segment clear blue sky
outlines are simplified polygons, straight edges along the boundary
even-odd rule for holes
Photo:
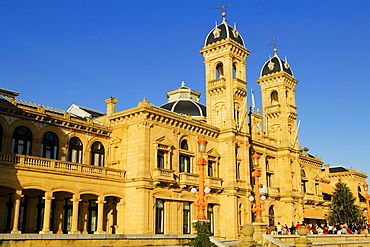
[[[370,174],[370,132],[369,128],[370,58],[370,0],[283,0],[279,1],[259,0],[186,0],[131,0],[54,0],[0,0],[0,87],[19,92],[21,99],[66,110],[73,103],[106,112],[104,100],[112,96],[118,98],[117,110],[124,110],[136,106],[144,97],[158,107],[166,102],[166,92],[180,86],[182,80],[190,87],[203,93],[200,100],[205,103],[204,92],[205,85],[203,57],[199,52],[208,33],[221,18],[220,13],[215,7],[230,2],[227,19],[230,24],[237,23],[237,27],[251,53],[247,60],[247,70],[248,90],[254,89],[257,108],[261,106],[257,79],[262,65],[273,53],[270,44],[275,34],[278,39],[279,56],[287,58],[299,83],[296,88],[296,95],[300,124],[299,139],[301,145],[309,148],[311,154],[320,156],[326,164],[351,166],[358,171],[362,170]]]

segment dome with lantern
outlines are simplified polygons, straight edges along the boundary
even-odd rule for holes
[[[204,46],[229,38],[233,40],[243,46],[244,46],[244,41],[242,37],[236,28],[236,24],[234,22],[234,27],[231,26],[227,23],[226,18],[226,14],[224,11],[222,14],[223,19],[221,24],[216,24],[214,28],[210,31],[205,40]]]
[[[292,76],[293,76],[293,73],[287,60],[286,58],[285,61],[278,56],[276,47],[275,49],[274,47],[274,56],[272,57],[267,61],[266,61],[261,70],[260,75],[261,76],[263,76],[277,72],[284,71]]]

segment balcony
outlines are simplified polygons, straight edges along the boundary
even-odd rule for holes
[[[173,183],[175,182],[174,177],[174,170],[165,169],[157,168],[153,170],[152,177],[157,183],[163,182],[168,183]]]
[[[274,198],[279,197],[280,195],[280,188],[276,187],[268,187],[268,196]]]
[[[266,107],[266,115],[270,115],[279,114],[281,113],[280,109],[280,105],[278,104],[274,105],[273,105]]]
[[[125,171],[116,169],[88,165],[70,162],[30,156],[15,154],[4,153],[0,153],[0,161],[2,168],[7,167],[13,167],[20,170],[34,171],[35,172],[52,173],[66,175],[89,177],[90,176],[109,179],[120,180],[124,178]]]
[[[205,177],[205,187],[207,187],[211,189],[217,190],[222,189],[222,184],[221,186],[222,180],[221,178],[213,177]]]
[[[210,91],[218,89],[223,88],[223,89],[226,88],[226,81],[225,83],[226,79],[224,78],[218,78],[220,79],[216,79],[208,82],[208,90]]]
[[[183,188],[185,188],[187,186],[197,186],[199,182],[198,181],[198,174],[195,174],[183,172],[181,173],[179,173],[179,186]]]

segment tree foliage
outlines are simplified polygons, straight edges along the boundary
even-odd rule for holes
[[[215,244],[211,242],[209,237],[212,235],[211,228],[211,223],[209,222],[203,221],[199,221],[193,224],[197,232],[197,236],[188,243],[184,244],[184,245],[196,247],[217,247]]]
[[[335,186],[333,202],[330,205],[330,210],[327,219],[329,223],[333,225],[335,224],[350,223],[354,222],[358,224],[365,222],[365,218],[359,206],[355,204],[355,198],[350,190],[345,183],[339,181]]]

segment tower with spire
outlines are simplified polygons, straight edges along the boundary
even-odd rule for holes
[[[288,62],[281,59],[278,55],[277,48],[274,48],[274,56],[267,61],[266,61],[261,70],[259,79],[257,81],[259,84],[261,89],[263,116],[265,132],[268,136],[278,140],[278,146],[281,147],[298,149],[297,132],[297,109],[295,101],[295,86],[298,82],[295,78]]]
[[[244,45],[244,40],[236,28],[236,23],[233,28],[227,23],[225,11],[222,14],[223,19],[221,24],[215,26],[206,37],[204,47],[200,52],[204,57],[205,62],[207,121],[208,123],[221,129],[232,129],[239,128],[242,121],[242,117],[246,111],[246,58],[250,53]]]

